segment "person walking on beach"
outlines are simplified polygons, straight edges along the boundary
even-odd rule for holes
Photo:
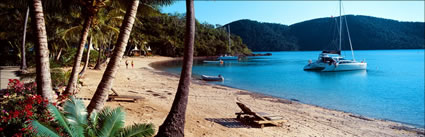
[[[126,67],[128,70],[128,60],[125,61]]]
[[[134,68],[134,63],[132,59],[131,64],[132,68]]]

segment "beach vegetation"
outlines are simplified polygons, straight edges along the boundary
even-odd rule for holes
[[[47,106],[48,110],[53,118],[54,124],[58,125],[58,128],[52,128],[51,124],[47,124],[43,122],[36,120],[31,120],[30,125],[31,129],[34,130],[36,135],[41,136],[60,137],[58,136],[83,137],[110,136],[125,137],[129,137],[133,136],[144,137],[152,136],[154,133],[153,124],[134,124],[130,126],[124,127],[125,119],[125,114],[124,110],[120,107],[113,109],[107,107],[102,109],[98,111],[94,111],[89,115],[82,101],[72,97],[65,102],[62,113],[58,108],[51,104]]]
[[[37,119],[41,122],[49,124],[52,127],[59,127],[51,120],[53,119],[47,109],[48,100],[37,94],[37,86],[35,82],[28,83],[24,83],[16,79],[10,79],[8,84],[8,88],[2,91],[3,95],[2,99],[0,101],[0,136],[35,136],[30,125],[30,121],[33,119]],[[63,96],[59,96],[57,102],[61,102],[64,98]],[[54,103],[51,105],[55,105],[58,103]]]

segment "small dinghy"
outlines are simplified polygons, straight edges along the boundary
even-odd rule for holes
[[[206,63],[210,63],[219,64],[223,64],[225,62],[221,60],[217,61],[213,61],[205,60],[202,62]]]
[[[212,76],[202,75],[201,74],[202,80],[209,81],[224,81],[224,77],[220,75],[216,76]]]

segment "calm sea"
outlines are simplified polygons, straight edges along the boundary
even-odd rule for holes
[[[355,51],[356,60],[361,60],[365,59],[368,64],[368,70],[339,72],[320,72],[304,71],[303,67],[307,64],[309,59],[316,60],[320,51],[294,52],[295,51],[281,52],[271,52],[273,56],[251,57],[242,61],[226,61],[223,65],[211,63],[203,63],[202,60],[194,60],[193,72],[195,78],[200,75],[215,75],[222,74],[225,78],[225,82],[213,82],[213,83],[247,90],[287,99],[295,99],[301,102],[353,113],[375,118],[391,120],[414,125],[420,127],[424,127],[424,61],[424,50],[365,50],[361,51]],[[171,62],[159,69],[174,73],[180,73],[181,67],[181,62]],[[342,53],[348,58],[351,58],[351,54],[348,50]]]

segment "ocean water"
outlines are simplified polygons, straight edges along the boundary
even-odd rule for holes
[[[242,61],[226,61],[221,65],[217,63],[203,63],[202,60],[194,60],[193,72],[194,76],[199,78],[199,75],[216,75],[220,74],[224,76],[225,82],[211,82],[213,83],[265,94],[286,99],[296,99],[303,103],[317,105],[322,107],[344,111],[380,119],[385,119],[408,124],[424,128],[424,108],[424,50],[361,50],[355,52],[356,59],[360,61],[364,59],[368,64],[367,70],[338,72],[326,72],[304,71],[303,67],[307,64],[309,59],[316,60],[321,51],[312,51],[300,52],[296,51],[278,52],[271,52],[273,56],[251,57]],[[173,73],[179,74],[182,66],[180,61],[172,61],[158,68]],[[344,51],[343,54],[347,58],[351,58],[351,51]]]

